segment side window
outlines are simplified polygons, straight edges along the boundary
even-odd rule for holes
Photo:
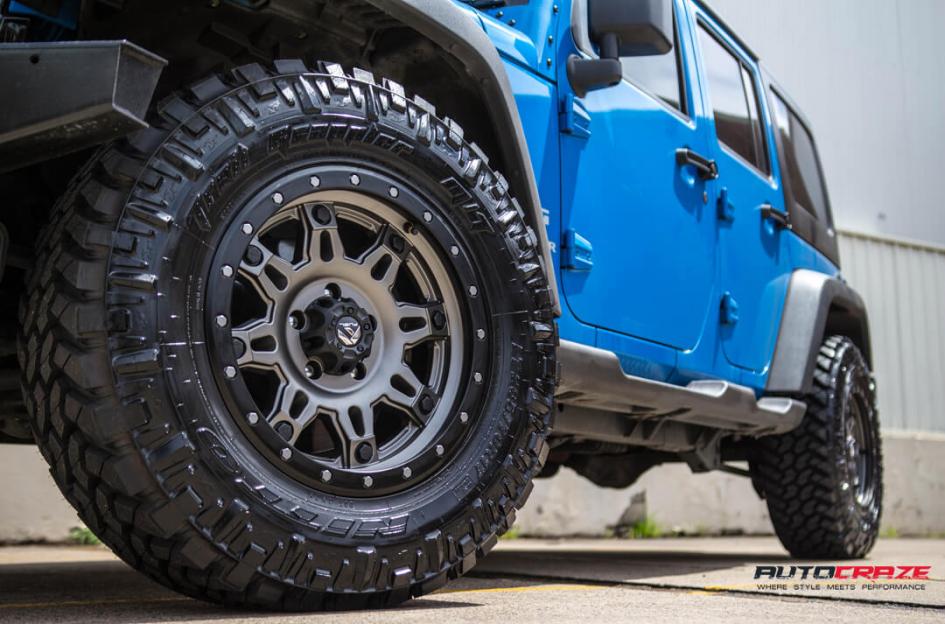
[[[777,93],[772,92],[773,114],[778,133],[784,160],[783,167],[794,203],[799,205],[825,224],[830,224],[828,212],[826,193],[820,170],[812,136],[797,116]]]
[[[678,30],[674,16],[674,44],[672,50],[663,55],[634,57],[622,57],[621,61],[624,78],[630,82],[649,92],[680,112],[687,115],[684,81],[681,70],[681,53],[679,43]]]
[[[764,134],[759,114],[760,107],[751,70],[700,24],[699,37],[707,77],[709,96],[714,116],[718,139],[734,152],[766,174],[770,172]]]

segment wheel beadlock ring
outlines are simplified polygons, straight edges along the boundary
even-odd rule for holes
[[[463,243],[448,222],[431,209],[432,200],[403,181],[358,165],[315,165],[284,175],[254,193],[233,218],[223,236],[209,268],[207,306],[205,312],[208,353],[221,394],[234,420],[255,447],[278,469],[312,488],[335,494],[363,497],[384,495],[412,487],[440,469],[456,452],[472,428],[487,393],[482,380],[488,379],[490,341],[482,339],[481,329],[489,326],[485,303],[477,285],[481,283]],[[346,468],[294,449],[268,422],[260,410],[241,373],[230,326],[218,320],[229,315],[235,280],[234,272],[223,267],[239,267],[253,237],[279,211],[313,195],[332,191],[355,192],[385,204],[401,214],[412,234],[426,236],[452,279],[462,318],[462,333],[452,339],[464,341],[464,360],[459,370],[449,370],[448,376],[458,375],[460,385],[452,405],[437,406],[448,414],[440,428],[422,451],[405,462],[373,469],[371,465]]]

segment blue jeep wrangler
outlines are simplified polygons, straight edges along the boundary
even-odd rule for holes
[[[748,47],[702,1],[686,0],[5,0],[0,25],[0,148],[2,311],[0,434],[4,441],[36,441],[62,491],[89,527],[125,561],[174,590],[223,603],[296,610],[390,605],[434,590],[470,569],[511,525],[537,479],[566,466],[604,487],[626,487],[654,464],[683,460],[695,471],[724,470],[750,477],[787,549],[796,557],[849,558],[866,554],[876,539],[882,500],[881,456],[867,317],[862,301],[841,277],[827,194],[809,125]]]

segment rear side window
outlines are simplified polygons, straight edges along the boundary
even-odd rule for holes
[[[621,58],[623,75],[625,79],[647,91],[683,114],[687,114],[684,81],[681,71],[680,50],[678,33],[674,15],[674,42],[673,49],[665,54],[652,56],[626,57]]]
[[[751,70],[700,24],[699,36],[718,139],[729,148],[766,175],[770,171],[765,140],[759,113],[760,108]]]
[[[784,160],[783,168],[794,203],[806,210],[822,222],[829,225],[829,220],[826,193],[812,136],[798,117],[777,93],[772,92],[773,112]]]

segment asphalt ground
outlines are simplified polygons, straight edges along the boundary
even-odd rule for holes
[[[853,565],[930,566],[928,581],[891,581],[915,586],[910,589],[875,587],[876,582],[860,579],[853,581],[802,580],[782,581],[786,589],[761,588],[753,577],[756,566],[805,566],[805,562],[791,561],[773,538],[736,538],[653,540],[505,540],[471,574],[436,593],[394,609],[370,612],[287,614],[227,610],[176,595],[131,570],[101,547],[33,546],[0,548],[0,622],[112,623],[185,622],[371,622],[419,624],[457,622],[648,622],[866,622],[945,622],[945,540],[881,540],[870,557]],[[842,565],[846,562],[813,562],[817,566]]]

